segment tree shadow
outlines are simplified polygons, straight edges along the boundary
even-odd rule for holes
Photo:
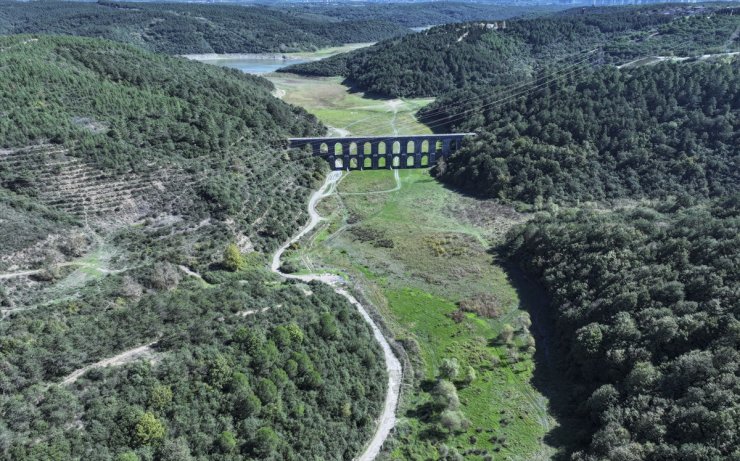
[[[588,432],[589,421],[577,416],[577,408],[580,402],[574,401],[572,389],[578,386],[568,375],[563,348],[558,339],[555,327],[555,317],[548,298],[541,286],[529,277],[519,268],[500,260],[496,263],[502,267],[519,297],[521,307],[529,313],[532,321],[530,332],[535,339],[534,372],[532,380],[533,387],[548,399],[548,412],[557,420],[557,425],[546,434],[544,442],[558,451],[552,459],[563,460],[570,459],[570,454],[588,443]]]
[[[361,94],[366,99],[381,101],[386,101],[394,98],[375,91],[365,89],[355,82],[348,78],[344,78],[341,83],[343,85],[348,88],[348,93],[353,94]]]

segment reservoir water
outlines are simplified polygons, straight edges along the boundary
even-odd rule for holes
[[[259,75],[274,72],[281,68],[291,65],[307,62],[310,59],[285,59],[279,56],[255,58],[228,58],[206,59],[198,59],[202,62],[236,69],[246,73]]]
[[[323,59],[334,55],[351,51],[372,45],[372,43],[353,43],[340,46],[324,48],[318,50],[301,52],[243,54],[203,54],[183,55],[183,57],[214,65],[222,66],[236,69],[246,73],[260,75],[271,73],[288,66]]]

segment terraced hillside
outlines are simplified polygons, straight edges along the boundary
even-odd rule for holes
[[[132,172],[120,174],[97,168],[88,162],[69,155],[69,150],[62,146],[50,144],[0,152],[0,171],[27,171],[32,172],[27,178],[15,179],[13,186],[34,192],[41,203],[67,213],[80,220],[92,220],[97,223],[112,226],[132,223],[156,208],[165,206],[162,202],[163,197],[157,197],[166,191],[162,181],[156,180],[151,173],[137,174]],[[178,175],[167,175],[170,182],[185,179],[186,174],[182,173]],[[24,181],[21,186],[17,181]]]
[[[305,197],[323,173],[324,164],[284,150],[284,139],[290,135],[316,135],[326,130],[312,116],[271,96],[272,84],[260,78],[100,40],[67,37],[1,36],[0,42],[0,114],[0,441],[0,460],[81,459],[107,460],[278,459],[345,459],[359,453],[373,431],[384,400],[386,381],[382,352],[367,324],[353,306],[327,288],[284,283],[268,271],[266,253],[290,236],[304,220]]]
[[[13,274],[45,268],[54,271],[108,241],[117,233],[128,233],[118,254],[147,265],[160,252],[176,253],[179,262],[191,259],[190,264],[208,264],[219,258],[224,245],[230,240],[238,241],[242,249],[269,248],[288,237],[301,219],[302,198],[320,172],[318,164],[304,161],[293,164],[279,179],[289,192],[276,195],[271,187],[276,180],[271,168],[286,158],[280,140],[292,133],[318,133],[321,129],[313,117],[270,96],[271,84],[267,81],[192,62],[150,54],[125,46],[90,39],[13,36],[0,38],[0,79],[13,83],[0,89],[0,103],[5,117],[0,118],[0,183],[5,211],[0,256],[0,267],[13,282]],[[178,235],[193,231],[184,241],[147,246],[148,255],[140,254],[141,236],[150,233]],[[24,304],[29,291],[5,289],[8,304]],[[210,248],[195,243],[210,233],[214,242]],[[128,230],[133,223],[142,223],[133,237]]]

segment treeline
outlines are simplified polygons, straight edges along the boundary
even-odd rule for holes
[[[739,15],[722,14],[728,8],[716,6],[687,7],[673,6],[646,6],[626,8],[590,8],[580,15],[581,9],[536,18],[448,25],[382,42],[372,47],[318,61],[291,66],[280,71],[319,76],[341,75],[360,89],[392,97],[436,97],[452,90],[483,84],[497,85],[528,81],[543,69],[555,65],[621,63],[651,55],[684,56],[719,53],[738,50],[740,42],[734,33],[740,22]]]
[[[540,205],[548,201],[576,203],[580,201],[649,197],[686,194],[697,197],[718,197],[737,192],[740,187],[740,167],[737,147],[740,143],[740,61],[726,62],[667,63],[633,68],[606,67],[553,81],[525,97],[517,98],[506,104],[485,106],[485,102],[498,98],[486,87],[449,94],[427,109],[427,117],[434,120],[457,121],[437,129],[476,131],[481,133],[436,170],[440,179],[475,195]],[[475,114],[464,118],[454,116],[460,112]]]
[[[83,3],[36,2],[24,3],[3,0],[0,4],[0,34],[25,34],[30,33],[71,35],[101,38],[127,43],[147,50],[172,54],[211,53],[248,53],[301,51],[353,42],[368,42],[380,40],[410,32],[405,27],[388,21],[367,17],[356,20],[339,20],[329,17],[285,12],[260,6],[136,3],[111,2]]]
[[[366,3],[354,2],[350,4],[332,3],[308,3],[276,4],[271,6],[277,9],[293,13],[316,14],[344,20],[359,21],[371,19],[380,19],[398,24],[405,27],[420,27],[478,20],[500,20],[525,15],[529,16],[543,14],[563,9],[567,7],[556,5],[535,5],[527,6],[475,3],[441,2],[409,3],[398,3],[390,6],[385,3]]]
[[[573,455],[574,460],[716,461],[734,459],[740,455],[738,435],[740,396],[738,317],[740,313],[740,199],[737,195],[708,204],[692,205],[689,199],[667,202],[654,209],[640,208],[603,213],[589,210],[569,210],[543,214],[514,230],[503,253],[542,283],[548,293],[563,366],[574,384],[565,398],[569,403],[568,416],[578,415],[586,420],[579,435],[581,446]]]

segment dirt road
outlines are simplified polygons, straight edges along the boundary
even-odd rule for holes
[[[151,346],[156,343],[154,342],[125,351],[115,356],[113,356],[79,369],[73,372],[62,380],[61,384],[66,385],[73,383],[88,371],[91,369],[112,366],[119,366],[133,361],[144,356],[149,355],[152,351]]]
[[[285,250],[293,243],[297,241],[314,229],[319,222],[323,219],[316,210],[317,203],[322,199],[334,193],[337,183],[342,176],[342,172],[331,172],[320,189],[313,193],[309,201],[308,210],[310,218],[305,227],[297,234],[277,250],[273,256],[271,270],[285,278],[299,280],[306,282],[315,281],[320,281],[331,286],[335,292],[343,296],[356,307],[365,320],[371,327],[375,338],[382,347],[388,374],[388,386],[383,411],[379,419],[375,433],[363,452],[355,460],[360,461],[370,461],[375,459],[394,425],[396,420],[395,413],[399,397],[402,374],[401,364],[378,327],[369,315],[366,309],[345,287],[347,282],[339,276],[331,274],[315,274],[305,275],[285,274],[280,271],[281,257]]]

